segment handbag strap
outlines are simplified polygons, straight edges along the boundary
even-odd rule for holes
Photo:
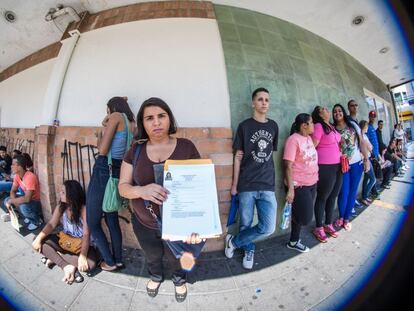
[[[134,153],[133,164],[133,171],[134,173],[137,166],[138,159],[144,144],[145,143],[137,143],[137,146]],[[152,216],[157,222],[160,226],[160,220],[155,213],[153,209],[152,204],[150,201],[146,200],[144,200],[144,204],[146,209],[149,211]],[[138,175],[136,178],[133,177],[134,184],[139,186],[139,184]]]

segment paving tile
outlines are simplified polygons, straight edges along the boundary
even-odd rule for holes
[[[125,262],[126,268],[120,271],[114,272],[101,271],[94,276],[95,279],[111,284],[130,289],[134,291],[141,276],[145,263],[143,260],[135,260],[132,262]]]
[[[213,310],[228,310],[241,311],[247,309],[243,303],[241,295],[238,291],[232,291],[228,292],[224,292],[219,294],[193,295],[188,295],[189,305],[188,310],[204,310],[208,311]]]
[[[48,269],[42,264],[40,260],[41,258],[39,254],[34,252],[30,248],[26,248],[15,256],[9,259],[3,263],[3,266],[11,275],[25,286],[26,286],[36,279],[43,273]],[[17,238],[16,241],[20,241]]]
[[[0,254],[0,263],[3,263],[20,252],[26,249],[32,249],[22,238],[18,236],[18,233],[11,228],[6,228],[11,224],[7,223],[0,222],[0,229],[1,227],[0,233],[2,237],[2,241],[1,244],[2,246]]]
[[[56,266],[51,270],[43,266],[44,272],[29,284],[27,286],[30,291],[37,294],[35,295],[44,302],[58,310],[67,310],[72,303],[90,280],[86,275],[85,277],[85,281],[81,283],[74,283],[71,285],[65,284],[62,280],[64,273],[59,267]]]
[[[242,288],[247,287],[266,282],[274,278],[274,274],[268,271],[269,266],[268,262],[260,251],[255,253],[254,264],[253,269],[249,271],[243,268],[242,263],[242,258],[228,261],[228,264],[238,288]]]
[[[220,263],[215,262],[211,261],[204,261],[202,262],[197,262],[196,266],[192,272],[188,276],[188,281],[191,292],[196,292],[200,293],[209,292],[215,292],[219,290],[231,290],[236,288],[230,269],[227,265],[226,261],[220,261]]]
[[[36,311],[47,311],[58,310],[44,303],[40,300],[37,297],[37,296],[26,290],[25,290],[17,296],[15,302],[16,302],[16,306],[18,310],[27,311],[25,310]]]
[[[16,296],[23,291],[24,291],[24,287],[13,278],[5,269],[0,266],[0,296],[2,296],[11,301],[14,301]]]
[[[69,310],[85,310],[92,311],[115,310],[128,310],[133,296],[134,292],[130,290],[117,287],[91,279],[88,283],[85,288],[73,304],[71,305]],[[147,310],[145,305],[141,304],[142,310]]]

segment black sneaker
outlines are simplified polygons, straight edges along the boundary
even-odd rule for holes
[[[300,240],[293,244],[292,246],[291,242],[287,242],[286,247],[290,249],[296,250],[303,253],[309,252],[310,249],[306,246],[302,244]]]

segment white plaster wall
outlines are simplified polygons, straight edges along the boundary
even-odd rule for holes
[[[164,99],[171,107],[180,127],[230,127],[229,99],[224,58],[218,27],[215,20],[191,18],[170,18],[139,21],[106,27],[82,34],[74,51],[62,91],[58,115],[61,125],[99,126],[106,112],[106,102],[113,96],[128,96],[132,110],[136,114],[142,102],[149,97],[155,96]]]
[[[0,83],[0,107],[1,111],[0,122],[0,127],[25,128],[32,128],[41,124],[43,100],[55,61],[55,59],[51,59],[27,69],[1,82]]]

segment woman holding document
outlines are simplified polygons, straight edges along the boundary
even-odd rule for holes
[[[186,272],[182,270],[179,261],[174,256],[161,238],[158,225],[152,212],[159,218],[160,214],[160,206],[167,198],[169,193],[165,188],[155,183],[155,179],[153,166],[164,163],[167,159],[181,160],[192,159],[199,159],[200,155],[193,143],[187,139],[171,137],[177,130],[175,119],[168,105],[162,100],[158,98],[149,98],[142,104],[137,116],[137,138],[139,142],[133,145],[124,158],[121,168],[119,187],[120,195],[131,200],[131,204],[135,215],[132,220],[133,228],[139,243],[145,254],[148,265],[150,280],[147,284],[146,289],[149,296],[154,298],[158,293],[158,289],[164,278],[163,258],[164,250],[172,267],[172,280],[175,286],[175,297],[178,302],[183,302],[187,297]],[[194,244],[202,242],[199,235],[194,233],[185,242]],[[147,209],[144,200],[152,203],[152,210]]]

